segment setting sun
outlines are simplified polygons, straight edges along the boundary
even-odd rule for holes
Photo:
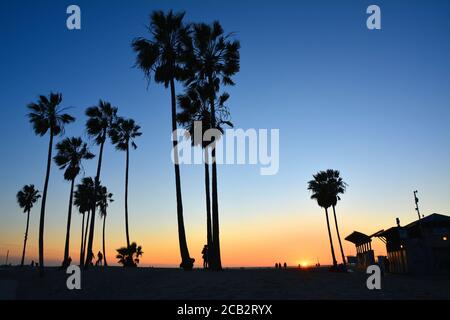
[[[310,264],[306,261],[301,261],[300,264],[301,267],[304,268],[308,267],[309,265]]]

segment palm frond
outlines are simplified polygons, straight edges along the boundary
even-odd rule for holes
[[[31,184],[32,185],[26,185],[17,193],[16,198],[19,205],[23,210],[23,212],[27,212],[32,209],[34,205],[38,200],[41,196],[39,193],[39,191],[35,189],[35,186]]]

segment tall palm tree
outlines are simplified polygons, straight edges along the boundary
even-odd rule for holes
[[[183,24],[184,13],[179,13],[175,14],[171,11],[165,14],[161,11],[155,11],[151,13],[149,31],[153,39],[137,38],[132,42],[132,46],[137,55],[136,64],[144,73],[149,81],[152,76],[156,83],[162,83],[167,89],[170,85],[171,99],[171,120],[173,138],[174,162],[175,180],[176,184],[177,216],[180,252],[182,260],[179,266],[186,270],[192,270],[195,259],[190,257],[186,238],[184,222],[180,173],[177,148],[178,140],[175,134],[177,128],[176,115],[176,102],[175,81],[184,81],[187,76],[187,72],[182,62],[182,58],[186,50],[186,46],[189,42],[189,28]]]
[[[94,158],[94,154],[90,153],[87,144],[78,137],[74,137],[70,138],[67,138],[58,143],[56,146],[58,152],[54,159],[55,163],[58,165],[60,170],[65,170],[64,175],[64,179],[71,182],[69,201],[68,216],[66,234],[64,256],[62,267],[67,268],[70,263],[69,260],[69,253],[70,233],[72,210],[73,196],[75,180],[81,170],[83,160],[88,160]]]
[[[26,247],[28,237],[29,221],[31,209],[41,196],[39,195],[39,191],[35,189],[35,185],[26,185],[16,194],[17,201],[19,205],[23,210],[24,213],[27,213],[26,232],[25,230],[24,243],[22,257],[21,262],[21,266],[23,266],[25,257]]]
[[[191,86],[185,94],[178,97],[178,101],[181,111],[177,116],[178,123],[183,126],[190,136],[193,146],[201,146],[204,151],[204,164],[205,186],[206,211],[207,217],[207,243],[209,249],[213,247],[211,208],[210,181],[210,169],[209,152],[212,142],[204,140],[203,138],[207,130],[211,129],[211,120],[209,100],[207,88],[199,86]],[[225,132],[223,128],[225,124],[232,127],[232,123],[228,121],[229,113],[228,108],[224,105],[230,96],[224,92],[216,102],[216,128],[221,133]],[[197,138],[195,133],[201,125],[202,137]],[[208,250],[208,261],[210,260]]]
[[[216,93],[220,91],[220,84],[227,85],[234,85],[232,78],[240,69],[240,55],[239,53],[240,45],[239,41],[232,39],[232,34],[224,34],[224,30],[217,20],[211,25],[202,23],[194,25],[191,47],[184,56],[188,70],[190,70],[189,77],[186,82],[187,85],[197,84],[201,84],[208,88],[209,103],[210,103],[211,127],[215,128],[217,123],[215,108]],[[213,242],[211,268],[214,270],[222,270],[220,250],[219,223],[217,179],[217,165],[215,159],[215,148],[212,148],[211,154],[212,160],[212,208]]]
[[[63,134],[65,125],[75,121],[75,118],[68,114],[64,113],[65,109],[60,107],[62,100],[62,95],[58,93],[51,93],[48,97],[41,95],[37,102],[28,104],[29,111],[28,116],[29,120],[33,127],[35,134],[41,137],[49,133],[49,139],[47,163],[46,173],[41,204],[40,220],[39,227],[39,261],[40,275],[44,276],[44,233],[45,213],[48,185],[50,174],[52,154],[53,142],[54,137]]]
[[[99,105],[88,108],[85,113],[88,117],[86,124],[87,134],[94,139],[95,143],[100,146],[99,156],[98,160],[97,171],[95,178],[94,189],[94,195],[97,195],[97,190],[100,184],[100,179],[104,145],[112,125],[116,121],[117,113],[117,108],[112,106],[110,103],[100,100]],[[89,235],[87,249],[87,255],[85,263],[85,268],[88,268],[93,258],[92,250],[95,227],[95,205],[96,201],[93,201],[92,213],[90,219]]]
[[[332,256],[333,264],[334,269],[337,267],[337,263],[334,250],[328,214],[328,209],[331,205],[330,190],[330,185],[328,181],[326,172],[321,171],[314,175],[313,176],[314,179],[308,182],[308,190],[312,191],[311,199],[315,199],[320,207],[324,208],[325,210],[327,226],[330,244]]]
[[[341,253],[342,259],[344,266],[346,266],[346,261],[341,240],[336,213],[335,206],[336,208],[337,202],[341,199],[339,195],[345,193],[348,185],[342,178],[339,171],[337,170],[328,169],[326,172],[327,176],[328,183],[330,184],[330,188],[331,206],[332,206],[335,223],[336,230]]]
[[[102,185],[99,189],[98,196],[99,201],[98,202],[99,211],[100,215],[103,219],[103,229],[102,227],[103,233],[102,237],[103,251],[103,255],[104,265],[106,268],[107,264],[106,254],[105,235],[105,230],[107,213],[107,209],[110,203],[114,201],[112,197],[113,197],[113,194],[108,192],[107,188],[103,186]]]
[[[139,131],[141,127],[137,125],[133,119],[127,119],[119,118],[117,122],[113,126],[110,132],[111,140],[115,146],[117,150],[124,151],[126,152],[125,184],[125,214],[126,236],[127,246],[130,246],[129,234],[128,211],[128,192],[129,170],[129,154],[130,144],[135,150],[137,147],[135,139],[143,134]]]
[[[78,207],[78,211],[82,214],[82,221],[80,253],[80,266],[83,266],[84,262],[86,242],[87,235],[89,222],[90,213],[93,206],[92,202],[94,189],[94,180],[90,177],[86,177],[82,179],[81,184],[78,184],[74,193],[74,206]],[[86,225],[85,227],[85,214],[88,213]]]

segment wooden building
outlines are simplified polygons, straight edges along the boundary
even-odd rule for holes
[[[398,273],[423,274],[446,273],[450,273],[450,217],[436,213],[415,221],[403,227],[399,225],[386,230],[381,230],[370,237],[377,237],[385,243],[387,251],[389,264],[389,272]]]
[[[371,237],[367,235],[360,232],[355,231],[344,239],[355,244],[357,253],[356,258],[357,259],[356,266],[359,269],[364,270],[370,265],[375,264],[374,253],[372,249],[371,242],[372,242]]]

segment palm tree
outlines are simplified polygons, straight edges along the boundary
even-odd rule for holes
[[[91,107],[86,110],[86,114],[88,117],[86,124],[87,134],[94,139],[95,143],[100,146],[99,156],[98,160],[97,171],[95,178],[94,189],[93,195],[97,195],[97,190],[100,184],[100,180],[103,152],[105,142],[112,125],[116,120],[117,114],[117,108],[112,106],[110,103],[100,100],[98,106]],[[90,219],[89,235],[87,249],[87,255],[85,263],[85,268],[88,268],[93,258],[92,250],[95,227],[95,205],[96,201],[93,201],[92,213]]]
[[[185,270],[191,270],[195,260],[190,257],[186,238],[184,223],[180,173],[177,148],[178,140],[175,134],[177,128],[176,117],[176,102],[175,81],[181,81],[185,80],[187,76],[187,72],[182,62],[182,58],[185,53],[186,46],[189,42],[189,28],[183,24],[184,13],[175,14],[171,11],[166,15],[161,11],[154,11],[150,18],[150,25],[148,28],[152,36],[151,40],[143,38],[137,38],[132,42],[132,46],[137,55],[136,66],[140,68],[144,73],[148,80],[153,76],[156,83],[162,83],[167,89],[170,85],[171,97],[171,119],[173,139],[174,161],[177,207],[177,216],[180,252],[182,260],[180,266]]]
[[[24,213],[27,213],[26,232],[25,230],[24,243],[22,257],[21,262],[21,266],[23,266],[25,257],[26,247],[28,237],[29,221],[31,209],[41,196],[39,195],[39,191],[35,189],[35,185],[26,185],[16,194],[17,201],[19,205],[23,210]]]
[[[208,248],[213,248],[211,209],[211,205],[209,165],[209,152],[212,142],[204,140],[203,138],[207,130],[211,129],[211,119],[209,101],[206,87],[192,86],[185,94],[178,97],[178,101],[181,111],[177,116],[178,123],[183,126],[190,136],[193,146],[201,146],[204,151],[205,196],[206,202],[207,226],[207,242]],[[224,92],[216,102],[216,120],[217,118],[216,129],[223,134],[223,125],[233,126],[231,122],[227,120],[229,116],[228,108],[224,105],[230,96]],[[201,125],[202,135],[201,139],[197,139],[195,133]],[[208,253],[208,261],[209,259],[209,251]]]
[[[41,95],[36,103],[30,103],[28,106],[29,111],[28,116],[29,120],[33,127],[35,134],[41,137],[49,133],[49,140],[47,164],[41,207],[39,230],[39,261],[40,275],[44,276],[44,233],[45,213],[48,185],[50,174],[53,143],[53,138],[64,133],[64,129],[65,125],[75,121],[75,118],[68,114],[64,113],[65,109],[60,107],[62,100],[62,95],[58,93],[51,93],[48,97]]]
[[[333,244],[328,214],[328,209],[331,205],[330,189],[330,185],[328,181],[326,172],[322,171],[312,176],[314,179],[308,182],[308,190],[312,191],[311,199],[315,199],[320,207],[324,208],[325,210],[327,225],[328,232],[331,250],[333,263],[333,267],[336,268],[337,266]]]
[[[130,246],[129,234],[128,211],[128,192],[129,170],[129,150],[130,144],[136,150],[137,146],[134,140],[143,134],[139,131],[141,127],[137,125],[133,119],[127,119],[119,118],[116,123],[112,127],[110,134],[112,143],[115,145],[117,150],[124,151],[126,152],[126,158],[125,181],[125,214],[126,236],[127,246]]]
[[[212,129],[216,127],[216,122],[215,101],[217,92],[219,92],[221,83],[224,85],[234,85],[232,78],[240,69],[240,55],[239,53],[240,45],[239,41],[231,40],[232,34],[224,34],[224,30],[217,20],[211,25],[202,23],[194,25],[191,47],[184,56],[188,70],[190,70],[189,77],[186,82],[186,85],[201,84],[207,87],[210,105],[211,125]],[[213,235],[213,245],[211,266],[213,270],[222,270],[220,250],[219,223],[217,179],[217,167],[215,159],[215,148],[212,148],[211,154],[212,160],[212,213]]]
[[[116,257],[119,261],[117,262],[121,264],[125,267],[137,267],[140,261],[139,257],[143,255],[142,248],[141,246],[136,246],[138,245],[134,242],[129,246],[120,248],[116,250],[118,253]]]
[[[82,179],[82,183],[77,185],[74,194],[74,206],[78,207],[78,211],[82,214],[82,226],[80,252],[80,266],[83,266],[84,262],[86,242],[87,235],[90,215],[93,206],[92,202],[94,189],[94,181],[91,177],[87,177]],[[85,214],[88,213],[86,225],[85,228]]]
[[[99,199],[97,204],[99,208],[99,211],[100,215],[103,219],[103,234],[102,238],[103,246],[103,253],[104,265],[106,268],[107,264],[106,254],[105,237],[105,229],[107,213],[107,210],[109,203],[113,202],[113,194],[108,192],[107,188],[103,186],[100,186],[98,194],[98,199]]]
[[[341,253],[342,259],[344,266],[346,266],[346,261],[341,240],[340,235],[337,219],[335,207],[336,207],[338,201],[341,200],[339,195],[345,193],[347,187],[347,183],[343,181],[342,177],[340,177],[340,171],[336,170],[329,169],[326,171],[328,182],[330,185],[331,195],[330,193],[331,201],[331,206],[332,206],[335,223],[336,230]]]
[[[88,160],[94,158],[93,154],[89,152],[87,144],[83,142],[81,138],[77,137],[73,137],[71,138],[67,138],[63,140],[56,145],[58,152],[54,159],[55,163],[58,165],[60,170],[65,170],[64,175],[64,179],[71,182],[69,201],[68,215],[65,244],[64,257],[62,265],[63,268],[67,268],[69,264],[69,253],[70,233],[72,210],[73,196],[75,180],[81,169],[83,159],[84,160]]]

